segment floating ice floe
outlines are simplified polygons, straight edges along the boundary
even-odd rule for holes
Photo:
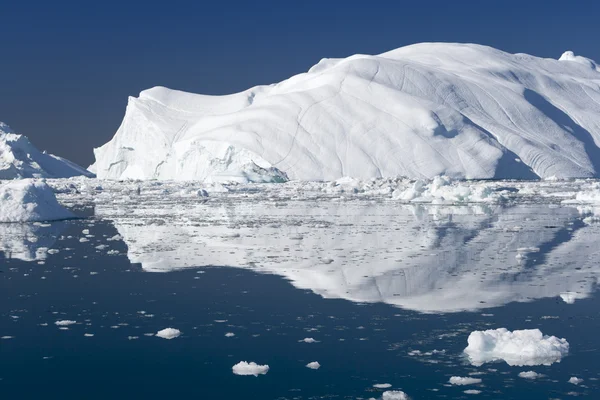
[[[305,338],[301,340],[298,342],[311,343],[317,343],[318,341],[313,338]]]
[[[382,395],[382,400],[409,400],[408,396],[405,392],[397,390],[392,390],[394,391],[385,391]]]
[[[482,379],[470,377],[465,377],[453,376],[449,379],[449,383],[453,385],[467,385],[478,384],[482,382]]]
[[[392,198],[398,200],[415,203],[426,203],[439,204],[496,202],[500,198],[499,194],[493,191],[490,187],[467,182],[454,181],[448,177],[442,176],[437,176],[430,181],[418,180],[413,183],[412,186],[406,189],[396,189],[392,194]]]
[[[509,331],[503,327],[495,330],[475,331],[470,334],[468,340],[468,347],[464,350],[473,365],[481,365],[487,362],[503,360],[511,366],[518,366],[549,365],[555,362],[560,362],[561,358],[567,355],[569,350],[569,344],[566,339],[561,339],[554,336],[543,335],[539,329]]]
[[[77,323],[75,322],[77,321],[69,320],[59,320],[55,322],[55,325],[60,326],[69,326]]]
[[[0,223],[13,223],[46,221],[61,220],[75,218],[75,215],[59,204],[51,187],[43,180],[27,179],[0,182]]]
[[[178,337],[181,335],[181,331],[177,329],[171,328],[165,328],[165,329],[158,331],[155,335],[155,336],[166,339],[170,340]]]
[[[375,388],[380,389],[384,389],[391,388],[392,386],[392,385],[388,383],[385,383],[381,384],[373,384],[372,386]]]
[[[521,378],[528,379],[535,379],[539,378],[544,377],[544,375],[536,372],[534,371],[524,371],[522,372],[521,372],[517,375]]]
[[[266,374],[269,370],[269,365],[259,365],[253,361],[249,363],[245,361],[241,361],[233,366],[232,370],[234,374],[239,375],[245,376],[252,375],[258,378],[258,375],[262,375]]]
[[[481,391],[479,390],[473,389],[469,389],[462,392],[466,394],[476,395],[481,393]]]
[[[320,368],[321,366],[319,362],[315,361],[313,362],[311,362],[306,365],[307,368],[316,370]]]
[[[569,383],[577,385],[584,381],[583,380],[577,377],[572,377],[568,380],[568,384]]]

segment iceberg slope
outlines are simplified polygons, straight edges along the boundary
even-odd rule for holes
[[[403,176],[414,178],[430,178],[442,174],[457,178],[600,177],[600,70],[594,61],[566,52],[559,60],[539,58],[523,54],[510,54],[485,46],[466,44],[425,43],[401,48],[375,56],[357,55],[344,59],[324,59],[307,72],[270,86],[258,86],[240,93],[224,96],[203,96],[157,87],[142,92],[138,98],[130,98],[124,119],[113,139],[95,151],[96,163],[92,166],[100,178],[177,179],[264,181],[285,177],[302,180],[332,180],[345,176],[361,178]]]
[[[20,135],[14,133],[7,124],[0,122],[0,179],[45,178],[67,178],[80,175],[91,177],[93,174],[72,162],[57,156],[41,152],[30,143],[27,137]]]

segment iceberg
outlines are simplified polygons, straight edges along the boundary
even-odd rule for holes
[[[0,179],[43,178],[68,178],[76,176],[82,176],[93,177],[92,173],[70,161],[60,157],[40,151],[32,145],[27,137],[14,133],[10,127],[4,123],[0,121]]]
[[[129,98],[123,121],[112,140],[94,150],[96,161],[90,168],[101,178],[116,179],[200,180],[222,182],[277,182],[285,180],[333,180],[347,176],[363,179],[402,176],[417,179],[430,179],[439,175],[462,179],[509,179],[600,177],[600,70],[594,61],[567,51],[558,60],[540,58],[524,54],[511,54],[481,45],[449,43],[423,43],[404,47],[377,55],[356,55],[343,59],[324,59],[307,71],[276,84],[254,87],[239,93],[222,96],[206,96],[157,87],[142,91],[137,98]]]
[[[26,179],[0,182],[0,223],[49,221],[75,218],[76,216],[68,210],[59,204],[52,188],[44,180]]]
[[[495,330],[475,331],[469,335],[467,348],[464,350],[473,365],[482,365],[483,363],[503,360],[511,366],[551,365],[555,362],[560,362],[561,358],[569,353],[569,344],[566,339],[543,335],[539,329],[509,331],[503,327]]]

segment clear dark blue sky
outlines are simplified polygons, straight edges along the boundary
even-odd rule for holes
[[[273,1],[112,1],[21,1],[0,1],[0,119],[31,139],[37,146],[86,166],[93,161],[92,149],[108,141],[117,129],[123,116],[128,96],[137,96],[141,90],[158,85],[204,94],[224,94],[243,90],[254,85],[273,83],[306,70],[324,57],[344,57],[357,53],[375,54],[406,45],[424,41],[469,42],[488,45],[513,53],[522,52],[544,57],[558,58],[566,49],[600,61],[600,0],[496,1],[490,0],[468,1],[337,1],[333,0]]]

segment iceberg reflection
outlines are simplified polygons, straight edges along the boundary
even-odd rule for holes
[[[0,259],[17,259],[25,261],[40,261],[46,259],[48,249],[52,247],[60,235],[66,228],[66,222],[54,222],[46,224],[40,223],[28,223],[24,224],[18,223],[0,223]]]
[[[594,289],[600,269],[596,260],[599,250],[597,244],[600,225],[584,223],[582,214],[574,207],[520,205],[515,207],[455,206],[451,207],[403,205],[384,201],[320,202],[288,200],[284,202],[241,202],[207,203],[186,211],[133,213],[125,207],[98,206],[95,213],[112,219],[127,245],[129,260],[150,272],[166,272],[189,267],[214,266],[240,267],[283,276],[298,288],[309,289],[326,298],[340,298],[358,302],[381,302],[423,312],[451,312],[496,307],[510,302],[562,296],[570,301],[586,297]]]

